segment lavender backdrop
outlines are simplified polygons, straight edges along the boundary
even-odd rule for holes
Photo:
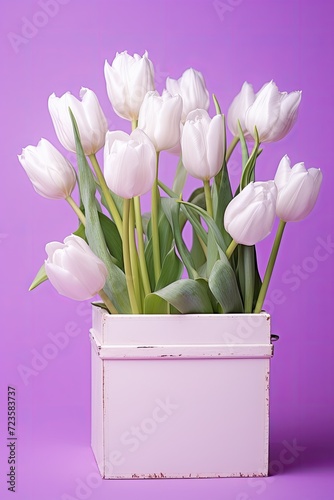
[[[16,498],[22,500],[44,500],[132,498],[252,499],[329,498],[334,487],[333,462],[334,435],[333,366],[334,349],[332,319],[334,249],[333,208],[333,161],[331,152],[333,139],[333,2],[324,0],[305,2],[298,0],[155,0],[93,0],[2,0],[0,37],[3,75],[1,81],[2,111],[2,144],[1,221],[0,225],[2,329],[1,358],[0,497],[12,498],[7,489],[6,406],[8,384],[17,387],[18,429],[18,477]],[[143,52],[146,48],[155,64],[157,88],[162,90],[166,76],[179,77],[186,68],[192,66],[204,74],[210,92],[215,92],[224,111],[246,79],[256,87],[273,78],[281,90],[304,90],[298,123],[289,136],[280,143],[266,146],[258,168],[258,180],[271,178],[283,154],[288,153],[293,162],[305,161],[306,165],[321,167],[324,173],[324,182],[319,201],[313,213],[302,223],[288,225],[266,306],[273,317],[273,331],[281,336],[272,364],[271,417],[271,460],[273,476],[267,479],[136,481],[97,482],[95,461],[89,447],[90,422],[89,407],[89,343],[87,334],[90,322],[89,303],[81,305],[61,297],[47,284],[30,293],[26,290],[45,256],[44,247],[47,242],[62,239],[74,229],[77,221],[65,203],[47,200],[37,196],[16,157],[24,146],[37,143],[42,136],[58,144],[47,109],[47,98],[54,91],[58,96],[69,90],[77,95],[81,85],[97,91],[112,128],[128,126],[114,115],[107,97],[103,75],[104,59],[112,60],[116,51]],[[269,238],[258,247],[262,271],[272,242]],[[237,181],[240,170],[240,153],[236,152],[230,167],[233,183]],[[173,174],[173,160],[163,155],[163,177],[170,180]],[[68,343],[63,349],[55,348],[54,334],[65,332]],[[294,446],[294,454],[288,464],[282,451]]]

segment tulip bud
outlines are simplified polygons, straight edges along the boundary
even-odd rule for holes
[[[69,112],[70,107],[76,120],[78,126],[81,142],[86,155],[94,154],[103,147],[108,126],[107,120],[102,110],[95,92],[83,87],[80,91],[81,102],[68,92],[59,98],[53,94],[49,97],[48,104],[49,110],[58,139],[65,149],[76,153],[76,147],[71,118]]]
[[[211,120],[206,110],[198,109],[189,113],[183,129],[181,144],[182,148],[182,158],[184,166],[190,175],[199,179],[208,180],[215,176],[221,169],[223,163],[225,143],[224,142],[224,126],[222,116],[217,114]]]
[[[76,183],[76,174],[71,164],[50,142],[45,139],[41,139],[37,146],[29,146],[23,149],[21,155],[18,155],[18,159],[25,170],[32,183],[34,188],[37,193],[47,198],[54,199],[65,199],[71,195]]]
[[[182,98],[183,102],[183,109],[181,119],[182,123],[185,122],[189,113],[197,109],[205,109],[207,112],[210,103],[209,98],[209,94],[206,88],[205,82],[202,74],[192,68],[188,68],[178,80],[168,77],[166,81],[166,89],[171,95],[175,95],[179,94]]]
[[[138,119],[139,111],[146,93],[155,89],[154,78],[154,69],[147,52],[141,57],[137,54],[131,56],[126,52],[118,53],[110,66],[106,60],[104,70],[106,80],[108,97],[116,114],[125,119],[133,121]]]
[[[245,187],[229,204],[226,209],[224,217],[224,225],[226,230],[237,243],[251,246],[265,238],[271,232],[276,214],[276,204],[277,190],[274,181],[266,182],[252,182]]]
[[[322,180],[322,173],[320,169],[312,168],[307,170],[303,163],[298,163],[291,168],[291,164],[288,155],[284,156],[279,165],[275,177],[275,182],[278,190],[276,211],[279,218],[286,222],[303,220],[311,211],[317,200]]]
[[[180,139],[180,124],[182,109],[182,99],[180,95],[173,96],[165,90],[160,97],[157,91],[147,92],[139,113],[138,127],[145,132],[153,144],[157,152],[175,147]]]
[[[293,126],[297,118],[298,108],[301,101],[301,92],[299,91],[288,93],[279,91],[275,83],[272,81],[263,86],[263,87],[256,95],[255,100],[247,110],[245,120],[245,125],[250,135],[254,137],[255,126],[258,131],[260,142],[274,142],[279,140],[286,136]]]
[[[245,116],[248,109],[253,103],[255,99],[255,94],[252,85],[246,82],[245,81],[240,92],[234,99],[231,104],[228,111],[227,118],[227,124],[229,129],[234,136],[239,136],[239,132],[238,121],[246,138],[249,135],[246,129],[245,122]]]
[[[93,297],[104,287],[108,272],[105,265],[91,250],[87,243],[82,238],[72,235],[64,239],[64,243],[54,242],[46,244],[46,251],[49,257],[45,262],[45,270],[49,279],[52,284],[60,294],[75,300],[86,300]]]
[[[104,173],[107,185],[116,194],[126,199],[130,199],[134,197],[143,195],[151,189],[155,180],[156,170],[156,154],[154,146],[144,132],[140,129],[136,129],[129,135],[122,131],[108,132],[106,136],[106,141],[104,151]]]

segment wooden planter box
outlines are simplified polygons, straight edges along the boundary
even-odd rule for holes
[[[270,332],[270,316],[265,313],[255,314],[142,316],[134,315],[110,315],[101,309],[93,306],[93,322],[91,332],[92,358],[92,446],[101,475],[105,479],[128,478],[190,478],[213,477],[248,477],[268,475],[269,377],[269,366],[273,351]]]

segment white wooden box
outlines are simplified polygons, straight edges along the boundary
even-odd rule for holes
[[[270,331],[270,316],[266,314],[190,315],[110,315],[101,309],[93,306],[93,326],[91,330],[92,358],[92,446],[102,478],[164,478],[241,477],[266,476],[268,472],[269,364],[273,352]]]

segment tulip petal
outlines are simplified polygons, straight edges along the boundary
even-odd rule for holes
[[[224,224],[225,228],[236,242],[246,245],[253,245],[265,238],[271,232],[276,213],[275,214],[277,190],[274,181],[266,182],[252,182],[245,187],[229,204],[226,209],[224,217]]]
[[[275,124],[279,118],[281,97],[275,82],[268,82],[258,94],[253,104],[248,109],[245,116],[245,125],[249,133],[255,138],[255,127],[257,128],[261,142],[265,142]]]
[[[298,109],[301,101],[301,97],[302,93],[300,91],[296,91],[284,95],[281,101],[280,109],[280,113],[277,121],[275,125],[267,137],[267,141],[270,142],[278,141],[285,137],[292,128],[296,121],[298,114]]]
[[[54,287],[58,293],[71,299],[80,301],[89,299],[93,297],[89,290],[85,289],[76,277],[71,274],[70,272],[55,265],[51,263],[45,262],[45,269],[49,280]]]
[[[220,115],[216,115],[211,121],[207,135],[206,139],[207,159],[208,164],[209,168],[209,178],[215,177],[220,170],[222,166],[224,157],[224,134],[223,117]]]
[[[240,125],[244,133],[247,135],[247,132],[245,122],[245,117],[246,113],[250,106],[254,103],[255,99],[255,94],[252,85],[245,81],[240,92],[233,100],[229,108],[227,116],[227,124],[229,129],[234,136],[239,136],[238,120],[240,123]]]
[[[284,186],[285,186],[289,179],[291,174],[291,165],[290,158],[286,155],[285,155],[280,162],[277,170],[276,173],[274,181],[278,189],[280,189]]]

